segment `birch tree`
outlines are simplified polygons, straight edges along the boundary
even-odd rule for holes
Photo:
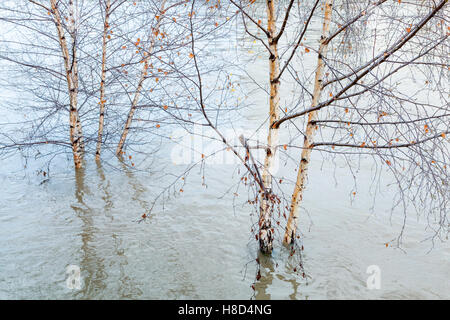
[[[297,226],[298,214],[298,205],[303,196],[302,192],[304,188],[308,165],[310,161],[312,148],[311,147],[314,136],[314,133],[317,129],[314,122],[317,118],[319,112],[313,111],[308,114],[308,119],[306,127],[303,150],[302,151],[300,164],[299,166],[297,179],[292,198],[291,210],[288,221],[284,238],[284,242],[288,244],[295,238],[295,231]],[[325,67],[323,58],[326,56],[328,45],[327,39],[331,20],[333,1],[331,0],[325,2],[324,19],[322,33],[320,41],[320,45],[318,51],[317,66],[315,76],[312,102],[313,107],[318,104],[322,91],[322,86],[324,67]],[[271,121],[272,124],[278,122],[278,118],[276,121]],[[271,127],[280,128],[277,125]]]
[[[138,82],[127,118],[116,150],[116,155],[121,155],[132,121],[134,116],[142,89],[145,81],[147,77],[149,65],[149,59],[152,53],[155,43],[157,36],[158,36],[161,23],[163,21],[165,14],[165,7],[166,1],[162,0],[159,11],[155,13],[154,20],[156,22],[149,37],[150,37],[149,45],[145,52],[144,51],[143,65]],[[139,41],[135,44],[139,46]]]
[[[69,106],[70,121],[69,119],[70,133],[70,141],[71,143],[75,168],[81,168],[82,164],[84,149],[84,144],[81,123],[78,108],[78,92],[79,88],[78,79],[77,42],[78,24],[78,19],[75,6],[73,0],[69,0],[68,5],[68,19],[67,30],[71,40],[70,45],[70,50],[63,24],[60,9],[56,0],[50,0],[50,6],[47,10],[50,15],[52,15],[56,29],[65,69],[68,94],[70,103]],[[34,1],[29,1],[37,5]]]
[[[78,102],[78,73],[77,50],[77,21],[76,10],[73,0],[69,0],[69,23],[68,27],[70,35],[72,39],[71,51],[71,55],[70,55],[64,32],[62,25],[60,12],[58,8],[56,0],[51,0],[51,12],[54,16],[57,31],[65,66],[70,103],[70,138],[72,146],[75,168],[81,168],[84,149],[84,144],[79,113],[77,108]]]
[[[268,52],[269,58],[269,81],[270,85],[269,108],[269,124],[266,151],[266,156],[264,162],[262,179],[265,191],[262,193],[259,223],[259,236],[260,248],[263,253],[271,253],[273,248],[273,232],[272,223],[273,199],[271,203],[272,185],[272,173],[271,171],[279,143],[278,134],[279,126],[270,125],[278,122],[280,118],[280,83],[282,74],[285,70],[300,44],[306,30],[307,25],[319,2],[320,1],[316,1],[303,31],[298,38],[297,42],[293,47],[291,55],[288,59],[285,66],[280,71],[280,58],[278,52],[278,46],[279,42],[282,37],[287,25],[291,11],[294,6],[295,1],[289,1],[286,8],[272,0],[266,0],[267,20],[267,30],[262,25],[262,21],[254,18],[245,10],[243,2],[238,3],[232,0],[231,1],[241,12],[244,20],[245,30],[248,34],[263,43]],[[254,24],[261,30],[267,39],[267,43],[250,31],[246,24],[245,19]],[[324,24],[324,33],[328,31],[332,3],[326,1],[327,12]],[[281,26],[279,31],[277,31],[277,13],[280,9],[284,11],[284,15]],[[317,74],[320,79],[322,70],[319,68]],[[326,46],[324,46],[320,51],[326,51]],[[317,96],[321,93],[317,88]],[[250,1],[250,6],[255,2]]]
[[[82,168],[85,151],[85,136],[83,132],[80,113],[80,98],[79,55],[80,39],[85,35],[80,32],[80,19],[85,18],[80,16],[80,12],[76,1],[71,0],[64,2],[53,0],[46,2],[39,2],[30,0],[18,5],[7,1],[2,8],[2,22],[10,25],[17,36],[12,40],[6,40],[2,49],[2,61],[22,70],[15,69],[17,76],[10,77],[5,81],[15,81],[22,82],[22,86],[15,83],[17,91],[23,91],[36,97],[36,101],[22,108],[32,110],[23,117],[29,117],[20,130],[21,134],[26,133],[25,126],[30,124],[32,132],[22,143],[18,134],[14,139],[7,129],[4,134],[10,142],[3,145],[4,150],[37,146],[42,145],[70,146],[75,169]],[[48,139],[45,135],[51,130],[57,136],[59,132],[60,123],[54,122],[53,115],[57,114],[62,110],[67,110],[69,115],[66,127],[69,134],[69,144],[63,139]],[[59,103],[66,97],[68,101],[67,106]],[[36,39],[45,40],[39,45],[35,43]],[[34,107],[42,102],[41,108]],[[40,114],[33,120],[34,113]],[[23,80],[28,77],[28,82]],[[47,126],[54,128],[50,130]]]
[[[295,238],[299,208],[303,195],[311,151],[328,145],[333,151],[337,147],[348,149],[353,148],[369,150],[381,157],[400,183],[400,176],[404,177],[405,163],[410,162],[413,157],[405,155],[409,152],[427,158],[428,163],[432,165],[439,163],[436,173],[424,173],[429,183],[420,182],[422,186],[428,184],[427,190],[432,184],[439,200],[439,208],[434,207],[440,212],[438,220],[439,225],[445,228],[446,212],[446,195],[445,186],[446,166],[445,162],[448,157],[448,146],[445,140],[449,129],[448,124],[444,125],[448,109],[446,99],[441,100],[442,106],[429,104],[428,108],[412,113],[409,105],[418,105],[413,99],[395,96],[391,93],[384,93],[391,98],[398,99],[395,108],[379,97],[383,83],[402,68],[411,67],[425,57],[434,58],[436,62],[426,65],[438,68],[432,68],[430,75],[441,73],[445,63],[435,50],[443,44],[445,49],[448,31],[434,33],[429,29],[425,34],[426,27],[444,12],[447,1],[442,1],[429,7],[428,13],[415,17],[416,23],[405,27],[397,41],[385,48],[370,61],[350,72],[353,74],[323,82],[324,59],[328,44],[343,30],[367,14],[366,9],[331,35],[327,35],[333,3],[327,3],[325,8],[323,32],[318,53],[318,61],[311,107],[302,112],[291,114],[271,124],[275,127],[279,127],[281,123],[303,115],[308,116],[302,153],[296,182],[291,202],[289,217],[284,236],[284,242],[289,245]],[[361,117],[358,121],[347,121],[346,125],[351,142],[341,136],[347,142],[337,141],[322,141],[314,142],[314,132],[321,126],[326,126],[331,123],[343,123],[343,121],[329,118],[329,114],[318,118],[319,111],[327,107],[338,108],[340,102],[351,105],[355,113],[359,113]],[[368,113],[373,112],[375,107],[363,111],[359,104],[364,103],[359,95],[372,94],[377,96],[377,101],[383,110],[378,109],[373,116],[377,120],[370,122]],[[403,57],[408,53],[400,50],[416,37],[420,40],[422,49],[418,53],[412,52],[412,57],[407,60]],[[340,82],[339,87],[333,88],[326,100],[321,102],[321,94],[324,88],[336,81]],[[384,63],[391,63],[399,65],[374,77],[374,71]],[[368,126],[373,130],[365,130],[359,143],[355,141],[357,128]],[[442,156],[430,153],[424,145],[430,143],[441,152]],[[422,124],[424,131],[411,128],[410,123]],[[344,114],[350,113],[350,108],[343,107]],[[423,166],[418,162],[412,161],[412,165]],[[381,120],[398,117],[395,121]],[[446,92],[438,83],[439,91]],[[415,131],[414,137],[410,136],[411,130]],[[358,103],[351,101],[358,96]],[[437,178],[443,184],[432,181]],[[329,68],[336,74],[339,70]],[[403,115],[408,115],[408,120],[403,119]],[[385,1],[379,1],[377,5],[382,5]],[[408,141],[399,142],[409,136]],[[390,126],[396,126],[395,133]],[[431,134],[431,125],[435,131]],[[382,150],[389,150],[388,155]],[[444,63],[434,64],[440,60]],[[362,88],[354,89],[362,84]],[[409,188],[412,188],[410,179]],[[366,100],[371,100],[365,95]],[[429,109],[435,109],[430,113]],[[394,136],[399,134],[403,137]]]
[[[101,149],[103,138],[104,119],[105,111],[105,106],[106,102],[105,93],[106,85],[105,87],[106,71],[107,47],[108,34],[110,26],[109,23],[111,8],[111,0],[106,0],[105,4],[104,15],[104,26],[102,38],[102,49],[101,72],[100,95],[100,99],[99,103],[100,107],[99,114],[99,120],[98,135],[96,149],[96,153],[95,157],[96,161],[100,160]]]
[[[210,121],[208,125],[214,127],[218,137],[240,160],[248,170],[250,178],[254,180],[259,196],[259,220],[257,238],[262,253],[271,253],[273,246],[273,236],[276,225],[284,228],[283,243],[295,245],[300,206],[307,183],[312,150],[342,158],[372,156],[377,163],[381,160],[398,185],[398,196],[392,207],[403,205],[405,215],[410,202],[419,211],[427,211],[436,233],[447,232],[448,181],[448,98],[445,93],[448,76],[448,62],[445,57],[448,50],[447,1],[417,3],[389,2],[385,0],[374,2],[362,2],[312,1],[308,3],[264,1],[266,24],[262,22],[261,13],[253,8],[263,4],[253,1],[230,1],[241,17],[244,31],[265,49],[269,58],[267,143],[263,146],[266,156],[262,163],[251,164],[252,152],[243,136],[244,156],[225,139],[217,126]],[[293,191],[288,201],[280,185],[283,179],[271,171],[276,153],[284,153],[289,160],[289,149],[301,149]],[[403,88],[396,76],[402,74],[401,82],[417,82],[416,74],[424,74],[428,92],[436,92],[434,97],[416,97],[422,90],[412,93]],[[284,83],[296,85],[298,102],[291,105],[279,105]],[[198,76],[199,99],[202,112],[207,119],[205,97],[199,59],[195,54],[194,62]],[[305,44],[306,35],[315,36],[311,31],[313,19],[321,18],[322,29],[317,39],[318,47]],[[275,206],[280,206],[280,201],[286,201],[286,224],[274,217]],[[315,52],[317,56],[314,68],[314,82],[308,79],[309,66],[304,60]],[[280,130],[286,127],[292,135],[289,142],[279,141]],[[294,33],[286,34],[286,27],[299,26]],[[284,53],[279,55],[280,42]]]
[[[164,17],[161,13],[161,3],[132,2],[124,0],[74,1],[27,1],[20,3],[13,1],[2,2],[0,20],[5,29],[2,33],[1,60],[5,68],[1,78],[2,84],[18,97],[5,99],[1,106],[13,110],[9,115],[16,113],[24,118],[2,123],[0,149],[5,155],[17,151],[27,150],[27,157],[46,157],[50,159],[71,147],[71,155],[76,168],[80,168],[86,155],[93,154],[97,161],[107,152],[116,150],[121,132],[128,133],[129,125],[124,130],[122,119],[127,115],[123,111],[132,104],[131,115],[137,109],[160,101],[162,91],[155,86],[165,73],[159,59],[164,53],[168,56],[177,53],[171,49],[179,46],[180,41],[176,32],[172,36],[164,32],[156,33],[155,22],[160,27]],[[158,46],[153,63],[148,63],[151,54],[147,50],[151,41]],[[165,29],[175,28],[177,22],[170,17]],[[156,80],[148,88],[143,86],[144,79]],[[184,1],[170,4],[169,9],[184,3]],[[64,122],[61,118],[66,111],[69,118]],[[160,103],[158,110],[164,111],[164,104]],[[163,44],[172,47],[165,50]],[[144,40],[145,35],[149,36],[149,41]],[[64,133],[64,123],[68,127]],[[137,105],[138,99],[142,105]]]

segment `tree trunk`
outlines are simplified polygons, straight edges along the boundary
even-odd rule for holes
[[[73,0],[69,0],[69,31],[73,40],[72,43],[72,57],[69,52],[60,14],[57,4],[57,0],[50,0],[52,12],[54,18],[65,67],[69,96],[70,105],[69,107],[70,119],[70,138],[72,149],[75,168],[81,168],[82,164],[84,149],[84,144],[81,123],[77,107],[78,89],[78,72],[76,52],[76,33],[77,31],[75,17],[75,10]]]
[[[105,89],[106,67],[106,60],[107,38],[109,27],[109,18],[111,5],[110,0],[106,0],[105,17],[103,34],[102,51],[102,69],[101,73],[100,94],[100,103],[99,101],[100,106],[99,123],[97,143],[96,150],[96,158],[95,156],[96,161],[100,161],[101,148],[103,137],[104,117],[106,100],[105,99]]]
[[[318,111],[313,111],[308,114],[308,119],[303,147],[300,164],[299,165],[296,183],[292,197],[291,204],[290,213],[286,228],[283,242],[287,244],[294,242],[297,226],[299,213],[298,212],[298,207],[303,198],[303,194],[307,177],[307,172],[313,145],[313,140],[315,132],[317,128],[314,122],[317,119]],[[333,0],[326,0],[325,7],[323,28],[318,55],[317,69],[316,69],[314,89],[312,103],[312,107],[316,106],[319,102],[322,90],[322,84],[324,65],[323,57],[326,55],[327,49],[326,39],[328,35],[332,12]]]
[[[272,128],[270,125],[279,119],[279,88],[280,84],[279,80],[280,66],[276,36],[276,13],[274,0],[267,0],[268,30],[269,34],[268,38],[270,51],[269,63],[270,81],[270,111],[269,129],[264,167],[262,178],[265,189],[261,195],[261,202],[259,224],[259,236],[260,250],[264,253],[271,254],[273,246],[273,235],[271,223],[272,213],[272,205],[269,198],[271,193],[272,185],[272,179],[271,170],[274,165],[276,149],[278,142],[278,128]]]
[[[147,70],[148,66],[148,62],[156,40],[157,35],[152,31],[150,44],[148,49],[147,54],[144,60],[144,64],[135,94],[127,118],[121,137],[116,150],[116,154],[119,156],[121,155],[132,121],[136,110],[139,99],[140,93],[143,87],[143,84],[146,78]],[[163,18],[163,14],[166,1],[167,0],[163,0],[161,4],[160,11],[161,15],[156,17],[157,23],[155,27],[155,31],[159,30],[160,25]]]

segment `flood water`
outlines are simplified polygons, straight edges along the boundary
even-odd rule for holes
[[[208,188],[200,187],[202,181],[193,173],[182,194],[165,202],[165,210],[155,210],[146,221],[138,223],[139,216],[147,211],[153,198],[151,176],[142,177],[133,172],[91,166],[84,171],[55,174],[49,181],[40,186],[39,179],[4,173],[1,176],[0,221],[2,229],[0,240],[0,298],[103,299],[247,299],[252,298],[255,266],[252,261],[255,257],[256,247],[250,233],[250,209],[239,205],[233,206],[233,195],[222,196],[231,182],[229,170],[216,167],[207,180]],[[262,277],[256,288],[256,298],[268,299],[369,298],[449,298],[450,287],[448,282],[450,249],[447,243],[437,243],[431,251],[431,243],[425,240],[424,223],[415,222],[414,215],[409,221],[403,251],[384,245],[397,236],[401,225],[401,219],[389,221],[390,209],[389,197],[379,197],[375,213],[369,212],[367,190],[360,190],[360,199],[350,204],[350,188],[343,183],[336,185],[330,180],[335,168],[315,166],[311,173],[315,182],[309,185],[303,206],[308,209],[309,216],[302,216],[303,243],[305,248],[303,259],[308,278],[304,279],[285,264],[288,254],[278,247],[273,254],[273,261],[263,261]],[[66,287],[66,268],[70,265],[80,266],[83,286],[81,290],[71,290]],[[367,267],[371,265],[378,265],[381,271],[381,289],[371,290],[366,288]]]
[[[207,164],[204,172],[195,167],[182,186],[183,192],[176,192],[156,205],[147,219],[140,221],[141,215],[149,211],[155,198],[161,191],[161,185],[166,185],[176,177],[160,175],[157,168],[151,172],[141,172],[123,165],[112,157],[99,167],[89,157],[86,169],[75,172],[64,156],[56,158],[48,180],[36,172],[40,165],[28,163],[26,171],[19,156],[2,161],[0,172],[0,299],[251,299],[433,299],[450,299],[450,246],[448,242],[431,242],[432,233],[426,229],[426,219],[411,212],[408,217],[401,249],[385,243],[394,243],[402,227],[403,215],[401,211],[391,214],[392,198],[388,188],[377,195],[375,202],[371,185],[373,170],[372,162],[363,160],[359,169],[357,195],[353,197],[353,179],[344,162],[323,162],[320,154],[313,154],[309,183],[304,198],[300,224],[304,248],[303,261],[306,277],[293,270],[286,248],[277,246],[271,258],[261,257],[261,278],[253,290],[251,286],[255,279],[257,247],[250,230],[255,220],[251,207],[242,204],[248,199],[243,192],[237,197],[227,190],[239,179],[235,165]],[[255,106],[244,111],[241,127],[253,129],[260,124],[267,106],[266,98],[254,95]],[[368,266],[377,265],[381,273],[380,289],[368,290],[366,283]],[[67,266],[77,265],[81,272],[81,289],[67,288]],[[264,55],[247,69],[254,77],[266,78],[267,59]],[[173,175],[183,173],[185,166],[171,164],[170,155],[172,146],[168,145],[158,157],[158,164],[166,159]],[[206,176],[206,186],[202,185],[202,175]],[[293,167],[282,168],[288,174]],[[384,186],[390,181],[386,175]]]

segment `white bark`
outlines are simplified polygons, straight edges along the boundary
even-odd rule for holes
[[[70,105],[69,108],[70,117],[69,121],[70,127],[70,140],[72,145],[72,149],[74,162],[76,168],[81,168],[82,164],[84,149],[84,144],[81,123],[77,107],[78,100],[78,72],[76,50],[76,34],[77,30],[74,4],[73,0],[69,0],[69,31],[73,40],[71,50],[68,48],[64,30],[62,26],[62,21],[60,12],[57,6],[58,0],[50,0],[52,14],[54,18],[65,67],[68,89]]]
[[[289,217],[286,228],[283,242],[286,244],[292,243],[295,238],[299,215],[298,211],[298,207],[303,198],[303,194],[307,177],[307,173],[313,144],[314,135],[317,128],[314,122],[317,119],[318,111],[313,111],[308,114],[308,119],[302,153],[298,171],[296,183],[292,197]],[[325,7],[323,27],[320,45],[318,55],[317,69],[316,70],[312,106],[318,105],[322,91],[322,83],[324,67],[324,63],[323,58],[326,54],[327,50],[327,44],[326,39],[328,35],[332,12],[333,0],[326,0]]]
[[[101,147],[103,138],[104,118],[106,100],[105,97],[105,90],[106,68],[106,64],[107,42],[107,38],[109,30],[109,20],[111,4],[111,0],[107,0],[105,10],[105,17],[103,34],[102,45],[102,68],[101,73],[100,96],[100,103],[99,101],[100,106],[99,123],[97,143],[96,150],[96,161],[100,161]]]
[[[278,48],[276,39],[276,12],[274,0],[267,0],[267,6],[269,41],[270,54],[269,61],[270,83],[270,112],[269,129],[264,167],[262,177],[265,189],[261,194],[261,202],[259,224],[259,234],[260,250],[264,253],[271,253],[273,246],[273,233],[271,224],[272,212],[272,206],[269,197],[272,187],[272,179],[271,170],[274,166],[276,147],[278,144],[278,128],[272,128],[270,125],[279,119],[279,100],[280,102],[279,90],[280,82],[279,84],[280,63],[278,53]]]
[[[147,50],[147,54],[144,60],[144,64],[138,84],[135,93],[125,124],[121,137],[116,150],[116,153],[119,157],[122,153],[122,151],[134,116],[141,91],[143,87],[144,82],[146,78],[148,63],[149,59],[155,43],[157,36],[152,32],[149,48]],[[158,17],[156,17],[157,21],[155,28],[156,31],[159,30],[161,22],[163,19],[163,14],[165,6],[166,0],[163,0],[161,4],[160,11],[161,15]]]

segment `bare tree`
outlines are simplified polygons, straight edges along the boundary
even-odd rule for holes
[[[22,112],[30,110],[23,116],[28,118],[23,127],[19,129],[20,134],[12,135],[9,130],[5,130],[4,136],[9,142],[2,143],[2,150],[53,144],[71,147],[74,164],[77,169],[82,167],[85,150],[85,136],[82,129],[80,110],[86,101],[82,101],[92,95],[85,91],[80,76],[80,61],[86,58],[80,58],[80,48],[84,43],[86,33],[80,29],[83,25],[82,20],[88,18],[89,14],[83,15],[73,0],[65,2],[50,0],[47,5],[37,1],[29,0],[22,4],[6,2],[2,8],[2,22],[12,27],[13,36],[5,41],[6,48],[2,48],[2,60],[19,75],[13,79],[8,73],[6,80],[17,87],[16,91],[23,91],[28,96],[35,96],[37,99],[29,105],[17,108]],[[69,115],[68,123],[70,143],[65,142],[65,139],[59,136],[61,125],[58,120],[59,112],[67,110]],[[31,133],[24,130],[27,124],[31,125]],[[22,142],[19,137],[24,134],[28,134]],[[18,107],[21,102],[16,101],[14,106]],[[67,97],[68,101],[67,105],[64,101]]]
[[[165,7],[166,1],[162,0],[160,7],[159,12],[156,12],[154,20],[156,21],[155,27],[152,27],[152,31],[150,35],[150,41],[148,49],[144,52],[143,65],[140,76],[128,115],[116,150],[116,155],[121,155],[133,118],[134,114],[136,110],[140,95],[142,89],[148,73],[149,64],[148,62],[153,50],[155,45],[156,39],[159,34],[161,22],[163,21],[165,14]],[[135,45],[139,45],[139,40]]]
[[[51,144],[71,148],[76,168],[81,167],[83,155],[92,150],[97,160],[108,150],[117,155],[136,153],[150,154],[164,145],[150,142],[151,138],[169,139],[167,132],[161,132],[162,126],[192,130],[193,125],[211,129],[215,140],[232,153],[245,169],[240,181],[248,188],[248,201],[258,213],[258,223],[252,230],[262,253],[272,253],[275,236],[281,231],[284,244],[296,244],[299,213],[315,149],[327,161],[341,156],[352,171],[351,159],[369,157],[389,170],[399,189],[394,206],[403,206],[406,215],[408,205],[413,204],[419,212],[427,212],[430,226],[439,234],[448,231],[448,151],[449,115],[447,88],[448,84],[448,0],[413,2],[312,0],[308,2],[263,0],[196,1],[149,1],[138,5],[110,0],[78,5],[72,1],[50,1],[50,8],[31,0],[22,6],[4,5],[1,21],[21,30],[21,35],[41,37],[46,41],[29,45],[27,40],[8,41],[0,56],[3,62],[30,76],[4,80],[9,85],[27,84],[22,88],[36,100],[26,106],[30,119],[16,123],[30,125],[26,130],[9,130],[11,123],[3,126],[1,152]],[[264,92],[268,107],[266,120],[256,129],[265,133],[265,141],[254,146],[251,137],[240,136],[238,144],[224,134],[226,125],[232,126],[246,104],[240,101],[251,94],[249,87],[234,85],[230,74],[236,70],[245,73],[245,65],[228,47],[221,56],[212,43],[218,37],[231,39],[243,38],[254,40],[268,57],[267,79],[250,79],[260,92]],[[297,167],[297,177],[278,176],[275,168],[278,156]],[[202,166],[210,154],[200,153],[196,163],[174,179],[179,180],[196,165]],[[70,143],[66,141],[67,122],[59,121],[64,112],[69,112]],[[292,180],[293,191],[286,191],[285,180]],[[57,25],[53,33],[42,27],[51,24]],[[261,161],[255,155],[260,149],[265,153]]]
[[[332,9],[332,3],[325,3],[324,28],[318,53],[318,62],[311,107],[302,112],[294,113],[272,123],[272,127],[279,127],[281,123],[303,115],[308,115],[304,143],[295,186],[292,198],[289,217],[283,241],[288,244],[294,240],[298,217],[298,206],[302,199],[311,151],[315,148],[327,146],[333,150],[337,147],[346,149],[351,148],[370,150],[384,161],[399,182],[405,175],[405,162],[419,166],[429,182],[421,182],[421,187],[429,183],[428,190],[432,185],[439,200],[439,227],[446,227],[446,199],[445,167],[445,160],[449,156],[445,139],[449,129],[448,125],[443,125],[448,117],[448,105],[444,99],[442,106],[429,104],[422,110],[412,111],[411,106],[419,107],[413,98],[396,96],[383,90],[384,82],[404,67],[411,67],[418,61],[425,57],[439,59],[439,53],[435,50],[445,44],[449,32],[438,33],[418,33],[436,16],[444,12],[447,1],[442,1],[430,8],[427,14],[417,16],[415,25],[412,23],[401,32],[398,40],[383,49],[380,53],[360,67],[352,68],[351,74],[322,83],[324,51],[331,41],[342,31],[366,15],[368,11],[364,10],[330,36],[326,35]],[[327,127],[331,123],[343,124],[332,129],[350,131],[347,137],[337,134],[329,141],[315,142],[313,133],[321,126]],[[337,119],[336,115],[342,111],[346,114],[351,112],[348,107],[339,108],[342,104],[351,104],[358,120],[345,122]],[[422,49],[417,53],[400,50],[416,37],[422,44]],[[379,108],[360,107],[361,99],[372,100],[364,94],[374,95]],[[320,102],[320,94],[324,88],[339,81],[339,85],[333,87],[328,99]],[[427,166],[439,163],[437,171],[422,168],[423,164],[414,161],[415,156],[420,156]],[[318,119],[318,111],[329,107],[339,110],[334,114],[322,115]],[[374,71],[384,63],[392,63],[400,66],[386,68],[376,75]],[[429,142],[443,154],[441,155],[429,153]],[[334,74],[342,74],[337,65],[331,67],[329,62],[329,67]],[[438,70],[431,71],[440,73],[443,65],[438,65]],[[388,102],[397,100],[396,107]],[[384,119],[399,117],[389,122]],[[410,126],[411,122],[415,123],[415,130]],[[410,189],[414,174],[408,184]],[[381,5],[386,1],[380,1],[375,5]],[[360,101],[356,103],[352,100],[356,97]],[[419,123],[423,129],[416,130]],[[396,126],[396,131],[391,130],[392,125]],[[362,126],[371,130],[360,130]],[[359,136],[361,140],[357,142],[355,136]],[[410,52],[409,59],[404,57]],[[401,193],[406,191],[400,186]],[[400,139],[409,139],[400,143]],[[342,114],[338,118],[345,118]],[[388,153],[382,152],[389,149]]]
[[[312,150],[319,150],[326,154],[345,157],[370,155],[381,160],[391,172],[399,187],[399,197],[394,207],[401,203],[406,213],[409,202],[429,211],[430,225],[437,226],[436,232],[447,230],[448,182],[448,103],[445,95],[448,45],[448,32],[445,28],[447,1],[425,2],[419,4],[376,2],[346,2],[333,6],[333,1],[313,1],[308,4],[293,1],[277,2],[269,0],[265,1],[267,25],[263,26],[254,7],[259,5],[254,1],[230,1],[241,16],[245,32],[265,47],[269,58],[269,109],[267,142],[263,147],[266,153],[265,162],[246,167],[258,187],[260,209],[257,238],[262,252],[270,253],[272,249],[274,226],[281,225],[279,220],[274,221],[274,211],[284,197],[279,186],[274,186],[273,181],[283,180],[274,176],[271,170],[276,153],[297,147],[302,150],[291,200],[285,200],[289,212],[283,238],[285,244],[293,243],[297,237],[298,209],[303,197]],[[420,89],[415,95],[403,89],[395,76],[401,73],[404,81],[416,81],[414,72],[425,73],[427,78],[433,78],[434,88],[426,88],[436,93],[435,97],[425,96]],[[279,101],[282,94],[281,81],[297,84],[298,92],[292,100],[298,99],[296,104],[281,107]],[[305,36],[311,30],[313,16],[322,18],[322,31],[319,35],[318,48],[304,44]],[[201,72],[197,55],[194,60],[198,76],[196,83],[200,93],[198,99],[204,118],[208,118]],[[244,137],[241,141],[248,156],[241,156],[223,136],[217,126],[207,120],[209,126],[213,127],[222,141],[246,164],[253,158]],[[314,81],[310,81],[304,59],[312,50],[317,53]],[[289,132],[297,132],[288,143],[280,143],[278,136],[282,124],[289,124]],[[285,29],[294,25],[301,25],[293,33],[286,35]],[[293,120],[301,120],[305,116],[303,128]],[[283,47],[283,55],[279,54],[280,42]],[[371,52],[372,57],[365,58],[365,52]],[[324,141],[316,141],[317,132]],[[277,29],[277,17],[282,18]],[[425,84],[430,84],[432,80],[425,80]],[[420,93],[422,101],[415,97]],[[303,144],[298,142],[303,136]],[[313,90],[307,90],[310,84]]]
[[[76,168],[82,167],[84,155],[92,152],[98,161],[103,151],[116,150],[121,130],[123,138],[119,144],[122,149],[134,112],[138,109],[152,111],[166,111],[160,99],[164,94],[161,84],[170,62],[161,61],[163,55],[171,57],[184,40],[180,35],[183,30],[177,26],[183,22],[175,19],[176,13],[166,19],[164,12],[186,3],[182,1],[172,3],[164,11],[164,3],[154,2],[131,2],[123,0],[81,1],[51,1],[47,3],[30,0],[19,4],[13,1],[2,2],[0,20],[6,31],[2,34],[1,62],[6,66],[1,80],[4,86],[12,87],[18,96],[5,101],[3,106],[20,113],[25,112],[26,119],[3,124],[1,150],[4,154],[26,149],[44,157],[43,149],[57,146],[44,154],[49,155],[61,152],[60,146],[72,148],[72,157]],[[65,139],[64,122],[60,119],[66,111],[69,115],[69,139]],[[122,120],[126,114],[122,111],[132,105],[127,121]],[[146,79],[156,80],[147,88],[142,85]],[[123,122],[128,123],[123,130]]]
[[[105,93],[106,85],[105,87],[106,71],[107,43],[109,30],[110,26],[109,23],[111,8],[111,0],[106,0],[105,4],[104,15],[104,26],[102,38],[102,51],[101,72],[100,95],[100,99],[99,103],[100,107],[99,123],[97,143],[96,150],[96,161],[100,160],[104,124],[105,106],[106,102]]]

